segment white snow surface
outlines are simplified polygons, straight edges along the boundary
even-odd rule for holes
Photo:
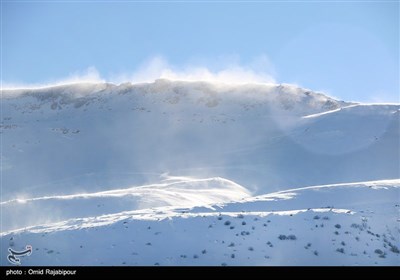
[[[22,250],[28,242],[34,248],[31,256],[23,258],[23,265],[225,265],[399,265],[400,217],[399,193],[400,180],[379,181],[310,187],[283,191],[244,199],[234,202],[204,207],[179,208],[168,206],[74,219],[3,233],[1,237],[2,248],[11,247]],[[103,205],[107,203],[107,197],[102,197]],[[2,258],[2,265],[6,264],[6,258]]]
[[[2,90],[2,136],[1,251],[1,265],[7,265],[7,249],[22,250],[29,243],[33,248],[32,256],[22,258],[22,265],[399,265],[400,179],[400,104],[363,104],[339,101],[319,93],[291,85],[260,84],[230,85],[216,83],[158,80],[147,84],[77,84],[35,89]]]

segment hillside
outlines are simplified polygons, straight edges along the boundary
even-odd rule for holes
[[[10,233],[3,233],[1,237],[2,248],[12,247],[22,249],[28,244],[33,246],[32,256],[22,258],[23,265],[225,265],[400,265],[399,246],[400,238],[399,221],[399,196],[400,180],[392,180],[347,184],[320,186],[289,190],[243,199],[235,202],[204,207],[184,208],[164,207],[142,210],[121,212],[116,214],[67,220],[63,222],[34,227]],[[6,265],[7,261],[3,255],[1,264]],[[106,205],[108,198],[104,197],[101,201]]]
[[[399,264],[399,248],[400,104],[363,104],[336,100],[323,94],[291,85],[259,84],[231,85],[216,83],[157,80],[153,83],[133,84],[74,84],[31,89],[11,89],[2,91],[1,133],[2,137],[1,264],[5,266],[8,246],[21,251],[28,243],[34,247],[33,255],[23,259],[23,264],[64,265],[155,265],[193,264],[230,265],[308,265]]]

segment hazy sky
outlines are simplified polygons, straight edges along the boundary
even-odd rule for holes
[[[236,80],[273,80],[279,83],[293,83],[315,90],[322,90],[333,96],[346,100],[399,102],[399,1],[352,1],[344,2],[300,1],[217,2],[213,1],[181,2],[89,1],[1,1],[2,23],[2,79],[4,86],[13,85],[43,84],[67,79],[101,79],[114,82],[147,80],[159,76],[182,78],[200,78],[208,75]]]

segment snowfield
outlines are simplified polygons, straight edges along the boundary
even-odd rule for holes
[[[344,184],[310,187],[278,192],[244,199],[230,203],[188,208],[161,207],[82,218],[72,219],[57,223],[31,227],[16,231],[3,233],[1,239],[2,248],[10,247],[23,249],[28,242],[33,248],[32,255],[23,259],[23,265],[225,265],[399,265],[399,244],[400,240],[399,197],[400,180],[388,180],[349,184]],[[2,265],[7,265],[6,259],[2,258]],[[104,205],[107,201],[107,197],[103,197]]]
[[[1,265],[8,265],[8,247],[20,252],[32,244],[32,255],[20,258],[23,265],[400,265],[400,104],[362,104],[335,100],[320,93],[290,85],[259,84],[229,85],[214,83],[158,80],[148,84],[78,84],[32,89],[3,90],[1,129],[2,141],[1,170],[2,174],[1,213]]]
[[[191,207],[237,200],[249,196],[249,192],[244,188],[228,180],[220,178],[201,179],[181,178],[175,178],[171,177],[157,184],[133,187],[125,189],[117,189],[108,191],[70,195],[53,196],[24,199],[19,199],[2,202],[3,220],[3,230],[7,230],[8,225],[12,228],[18,228],[45,223],[67,220],[73,218],[99,216],[106,214],[112,214],[135,209],[144,209],[163,206],[186,207]],[[14,221],[16,215],[18,215],[18,219]]]

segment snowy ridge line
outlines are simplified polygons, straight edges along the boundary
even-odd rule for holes
[[[222,211],[212,212],[187,213],[186,211],[180,212],[173,208],[169,207],[159,207],[151,210],[152,212],[143,210],[127,211],[115,214],[111,214],[100,216],[84,218],[71,219],[64,221],[50,224],[34,226],[0,233],[0,237],[10,234],[15,234],[23,232],[40,233],[57,231],[76,230],[110,225],[127,219],[134,220],[160,221],[165,219],[180,218],[211,217],[222,216],[236,217],[241,216],[250,216],[265,217],[270,215],[287,216],[299,214],[307,212],[324,213],[329,212],[339,214],[347,214],[352,215],[357,212],[348,209],[334,208],[314,208],[277,211],[238,211],[226,212]],[[215,210],[211,206],[211,210]]]
[[[305,119],[310,119],[335,113],[344,110],[346,110],[354,108],[365,108],[382,107],[393,107],[398,110],[390,113],[395,113],[400,111],[400,104],[392,103],[370,103],[372,104],[364,103],[356,103],[358,104],[354,104],[347,106],[340,107],[335,109],[319,113],[307,115],[300,118]]]
[[[362,104],[354,104],[356,105],[351,105],[339,108],[332,110],[327,111],[325,112],[319,113],[303,116],[302,115],[302,119],[307,119],[319,117],[325,115],[334,113],[342,110],[343,109],[349,108],[356,107]]]
[[[355,102],[360,105],[365,105],[369,106],[373,105],[384,106],[400,106],[400,102],[375,102],[377,103],[373,102],[374,103],[364,102],[361,103]]]
[[[347,183],[332,184],[311,186],[306,187],[289,189],[261,195],[255,196],[248,198],[243,198],[242,201],[238,201],[238,203],[245,203],[259,200],[266,201],[273,201],[278,199],[285,200],[291,199],[298,195],[296,192],[307,190],[315,190],[327,188],[364,188],[379,189],[396,188],[400,188],[400,179],[390,179],[386,180],[379,180],[359,182]]]
[[[164,191],[168,192],[181,191],[186,191],[190,192],[192,189],[196,192],[200,192],[204,190],[208,190],[210,191],[214,189],[216,191],[221,189],[225,191],[234,191],[234,190],[249,194],[245,188],[234,182],[220,177],[216,177],[204,179],[195,179],[187,177],[169,177],[161,182],[168,182],[166,183],[158,183],[122,189],[117,189],[92,193],[84,193],[69,195],[46,196],[40,197],[23,199],[19,198],[1,202],[0,205],[6,205],[12,203],[25,203],[34,201],[51,200],[60,200],[77,199],[113,197],[134,196],[139,196],[146,192]],[[189,186],[178,186],[187,183],[214,183],[219,182],[229,184],[229,187],[219,185],[218,189],[211,187],[204,187],[200,189],[197,188],[189,188]]]
[[[181,177],[169,176],[168,178],[162,181],[181,180],[180,181],[168,183],[158,183],[134,187],[122,189],[118,189],[92,193],[85,193],[69,195],[47,196],[23,199],[19,198],[1,202],[0,205],[6,205],[12,203],[25,203],[33,201],[50,200],[54,199],[57,200],[64,200],[80,198],[111,197],[119,197],[133,195],[139,195],[144,194],[140,191],[149,191],[153,192],[155,188],[165,188],[187,182],[210,182],[214,180],[217,180],[229,183],[234,185],[245,192],[249,192],[245,188],[230,180],[224,178],[218,177],[203,179],[195,179],[187,177]],[[266,198],[271,197],[277,198],[281,196],[283,200],[287,198],[283,195],[295,195],[294,191],[335,187],[347,187],[351,186],[356,187],[365,187],[365,185],[388,185],[388,187],[400,188],[400,179],[391,179],[387,180],[383,180],[359,182],[334,184],[321,185],[290,189],[285,190],[248,198],[243,201],[252,200],[258,197]],[[180,188],[175,189],[170,187],[169,191],[178,190],[183,190]],[[384,188],[381,186],[370,186],[373,188]],[[201,191],[196,188],[196,192]]]
[[[230,84],[221,82],[209,81],[192,81],[161,79],[157,79],[152,82],[133,83],[129,82],[117,84],[106,82],[98,82],[94,83],[90,82],[63,84],[48,85],[37,87],[6,88],[2,89],[3,99],[11,99],[21,97],[37,97],[43,100],[50,96],[57,97],[66,97],[70,99],[76,99],[97,97],[101,95],[108,95],[111,93],[116,93],[124,95],[128,92],[134,92],[141,91],[145,94],[152,93],[162,93],[175,92],[183,89],[186,91],[190,90],[201,91],[211,93],[232,93],[235,91],[239,91],[243,92],[247,95],[251,95],[256,92],[262,95],[266,93],[271,94],[279,94],[286,91],[295,92],[299,95],[306,94],[310,94],[315,98],[325,98],[332,101],[344,104],[353,104],[337,100],[328,96],[321,92],[312,91],[311,89],[301,87],[295,84],[279,83],[260,83],[254,82],[246,83]],[[248,93],[252,90],[252,94]]]
[[[336,187],[369,187],[377,189],[391,187],[396,188],[400,188],[400,178],[398,179],[379,180],[367,181],[359,182],[347,183],[329,184],[325,185],[321,185],[311,186],[299,188],[289,189],[272,193],[270,194],[282,194],[290,192],[305,190]],[[366,186],[368,185],[373,185],[371,186]],[[384,185],[386,186],[381,186]],[[260,195],[263,196],[265,195]]]
[[[120,87],[127,88],[144,87],[142,86],[150,85],[156,83],[186,84],[207,85],[213,85],[219,87],[224,87],[228,88],[248,86],[250,85],[263,86],[270,86],[274,87],[283,86],[287,86],[297,87],[299,86],[285,83],[263,82],[230,83],[223,82],[219,81],[205,81],[201,80],[197,81],[159,78],[153,81],[145,82],[130,82],[116,83],[104,81],[100,81],[92,82],[88,81],[86,82],[64,83],[60,83],[40,85],[25,86],[15,87],[4,87],[1,91],[12,92],[10,91],[21,92],[28,91],[51,90],[56,90],[73,87],[86,89],[92,87],[96,89],[102,89],[98,86],[102,86],[110,88],[116,88]],[[92,92],[95,93],[96,91]]]

